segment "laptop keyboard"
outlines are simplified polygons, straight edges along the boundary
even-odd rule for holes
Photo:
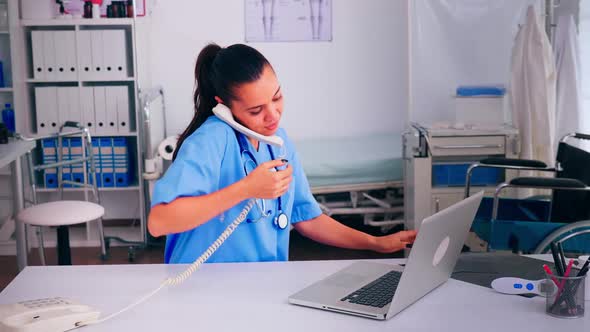
[[[402,273],[397,271],[392,271],[388,273],[357,290],[340,300],[358,304],[381,308],[390,303],[396,290],[401,277]]]

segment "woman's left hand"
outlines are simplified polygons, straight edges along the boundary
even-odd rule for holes
[[[413,243],[416,237],[417,233],[414,229],[409,231],[401,231],[390,235],[378,237],[376,238],[376,242],[374,250],[381,253],[390,253],[395,252],[401,250],[405,248],[407,244]]]

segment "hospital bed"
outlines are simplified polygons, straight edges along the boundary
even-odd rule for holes
[[[313,193],[324,212],[328,215],[363,215],[365,225],[378,226],[385,230],[399,224],[403,224],[403,192],[402,149],[401,134],[388,133],[350,137],[322,138],[304,139],[295,141],[301,164],[305,171]]]

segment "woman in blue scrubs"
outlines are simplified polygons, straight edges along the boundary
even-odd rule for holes
[[[165,263],[193,263],[240,213],[249,199],[257,199],[247,218],[210,258],[211,262],[288,261],[290,225],[304,236],[325,244],[344,248],[370,250],[385,253],[401,250],[415,239],[416,231],[403,231],[389,235],[376,237],[346,226],[322,213],[311,192],[294,146],[279,124],[283,111],[283,95],[273,68],[264,56],[249,46],[238,44],[223,48],[211,43],[200,52],[195,67],[196,89],[194,95],[195,115],[187,129],[180,135],[173,162],[165,174],[155,185],[147,228],[154,237],[166,235]],[[278,135],[286,142],[283,149],[270,146],[235,131],[227,124],[212,114],[212,109],[218,102],[228,106],[237,122],[256,132],[267,136]],[[287,224],[277,223],[276,216],[285,213]]]

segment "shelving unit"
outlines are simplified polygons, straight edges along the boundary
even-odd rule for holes
[[[0,102],[4,102],[3,95],[14,93],[14,102],[19,106],[15,116],[17,132],[30,137],[37,137],[43,134],[39,132],[40,110],[36,102],[36,88],[44,87],[57,88],[74,88],[80,101],[78,111],[82,112],[88,103],[81,91],[89,87],[92,92],[96,88],[120,87],[127,89],[129,116],[126,131],[119,131],[117,124],[112,131],[107,124],[97,132],[94,128],[90,127],[92,138],[119,137],[127,138],[130,164],[133,176],[128,187],[99,187],[100,202],[105,208],[105,234],[122,238],[127,241],[145,242],[145,217],[143,181],[141,179],[141,142],[138,120],[138,90],[135,42],[136,34],[135,19],[131,18],[20,20],[18,10],[18,0],[3,0],[9,2],[14,23],[11,27],[11,37],[10,46],[13,50],[13,58],[19,58],[18,64],[13,63],[15,83],[12,88],[0,89]],[[70,62],[75,61],[75,65],[68,64],[62,70],[56,62],[54,74],[50,77],[37,77],[35,65],[35,53],[32,34],[42,35],[46,33],[56,36],[50,38],[54,44],[63,43],[54,32],[68,32],[73,38],[74,47],[68,45],[70,52],[62,51],[63,45],[53,46],[60,49],[55,58],[59,56],[67,57]],[[83,43],[90,43],[87,37],[93,33],[101,35],[100,44],[93,45],[95,51],[98,45],[105,46],[104,54],[120,48],[118,43],[109,45],[112,40],[105,36],[112,36],[113,32],[117,33],[123,43],[126,66],[122,69],[108,67],[104,59],[104,72],[94,77],[88,73],[94,70],[86,68],[91,61],[81,50]],[[74,231],[70,234],[72,247],[98,244],[98,238],[92,222],[84,231]],[[39,188],[38,192],[40,201],[49,201],[57,198],[59,194],[58,190],[53,188]],[[83,190],[78,188],[64,188],[64,198],[81,199]],[[108,227],[108,220],[136,220],[131,227]],[[33,232],[29,232],[29,245],[36,246]],[[66,78],[60,78],[59,71],[70,75]],[[0,243],[0,253],[7,243]],[[81,118],[69,120],[85,122]],[[0,33],[0,46],[4,37]],[[105,99],[107,103],[109,95],[105,92]],[[122,200],[129,203],[121,204]],[[51,239],[47,244],[52,245]]]
[[[24,27],[35,27],[46,26],[50,27],[55,26],[109,26],[126,25],[131,26],[135,23],[133,18],[111,18],[89,19],[84,19],[64,18],[66,19],[32,20],[21,20],[21,25]]]
[[[14,47],[14,43],[18,36],[18,3],[14,0],[0,0],[0,4],[6,4],[8,15],[8,27],[0,27],[0,60],[3,64],[4,79],[6,86],[0,88],[0,108],[3,108],[6,103],[10,103],[15,111],[15,116],[21,109],[18,98],[18,91],[14,88],[16,84],[17,80],[16,68],[19,62],[18,53]],[[0,170],[0,211],[0,254],[8,253],[13,254],[16,252],[16,245],[15,241],[12,237],[12,232],[14,229],[14,222],[11,217],[12,211],[10,181],[11,172],[8,167]],[[18,128],[18,119],[15,119]]]

